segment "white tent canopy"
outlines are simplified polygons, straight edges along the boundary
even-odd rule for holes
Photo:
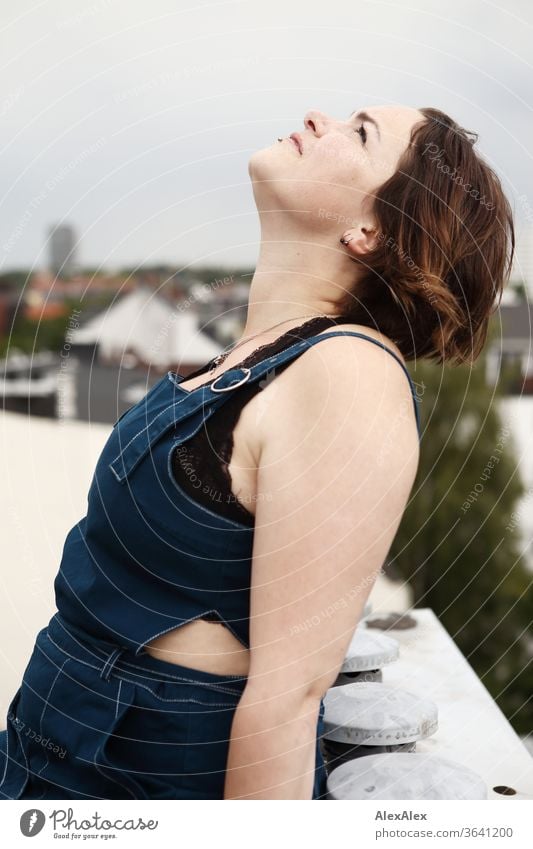
[[[198,328],[198,316],[189,309],[188,311],[174,314],[172,324],[169,330],[169,342],[168,349],[171,362],[184,365],[202,363],[206,362],[221,353],[222,347]]]
[[[185,310],[175,309],[164,299],[147,287],[142,286],[134,291],[123,296],[119,300],[90,320],[84,326],[72,330],[70,341],[74,344],[96,344],[101,356],[106,359],[120,360],[126,352],[134,353],[143,361],[163,368],[170,364],[179,366],[201,365],[220,353],[222,347],[200,330],[197,313],[190,307]]]

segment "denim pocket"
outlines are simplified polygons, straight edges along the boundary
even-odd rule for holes
[[[112,721],[94,757],[94,763],[99,772],[114,785],[107,786],[108,798],[169,799],[189,798],[184,784],[185,772],[184,762],[191,707],[190,690],[186,685],[154,682],[147,677],[142,683],[137,675],[132,681],[120,674],[110,679],[117,688],[115,708]]]
[[[113,678],[111,680],[116,689],[116,696],[108,726],[95,752],[93,760],[94,767],[106,780],[101,798],[110,799],[152,799],[143,785],[141,772],[132,769],[132,754],[140,742],[128,727],[129,714],[135,710],[134,703],[136,685],[130,682]],[[145,760],[144,769],[150,769],[150,763]]]
[[[135,686],[115,679],[103,680],[95,658],[82,663],[41,633],[24,675],[20,705],[20,716],[23,722],[22,738],[30,780],[27,785],[25,799],[115,799],[148,798],[143,792],[141,783],[115,763],[112,756],[113,735],[118,734],[133,701]]]

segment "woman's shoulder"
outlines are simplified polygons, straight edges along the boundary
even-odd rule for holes
[[[253,439],[256,451],[255,456],[259,456],[270,441],[278,439],[285,440],[289,437],[288,431],[294,428],[300,436],[310,423],[316,435],[318,421],[329,427],[332,421],[343,419],[347,407],[362,410],[359,426],[364,429],[365,410],[372,411],[376,404],[376,387],[386,383],[387,392],[379,395],[379,418],[387,423],[396,416],[400,405],[409,401],[407,384],[399,363],[392,363],[392,357],[387,357],[398,373],[397,378],[391,381],[394,372],[389,371],[388,363],[374,353],[379,351],[379,346],[360,340],[363,346],[353,356],[353,348],[347,349],[346,340],[337,335],[331,341],[315,344],[305,350],[265,388],[265,395],[260,399],[261,415],[254,420]],[[326,337],[339,330],[359,333],[382,344],[396,354],[397,346],[387,337],[376,330],[356,323],[345,323],[319,330],[314,336]],[[416,431],[416,426],[406,439],[416,441],[413,435]],[[406,430],[410,430],[407,417],[402,415]],[[379,430],[372,418],[375,437]],[[398,350],[398,358],[403,364],[403,358]],[[387,367],[386,377],[383,368]]]
[[[332,331],[353,331],[381,343],[397,356],[405,367],[405,359],[397,345],[387,336],[375,329],[364,325],[346,322],[333,327],[329,327],[317,333],[316,336],[325,336],[332,333]]]
[[[356,323],[345,322],[324,328],[314,333],[309,339],[324,338],[323,342],[314,344],[300,351],[298,356],[286,363],[275,381],[270,381],[272,393],[276,395],[276,404],[271,408],[274,416],[281,410],[273,410],[278,403],[281,409],[295,398],[303,405],[311,394],[306,388],[326,381],[329,387],[334,377],[340,377],[333,382],[340,396],[344,391],[352,392],[361,390],[360,376],[362,369],[370,382],[379,383],[384,379],[386,366],[386,375],[390,374],[388,360],[393,360],[391,354],[397,357],[397,364],[392,364],[401,374],[402,368],[407,371],[404,359],[396,344],[389,338],[375,329]],[[359,334],[365,338],[354,339],[351,335],[343,337],[336,335],[327,343],[326,338],[339,331]],[[347,339],[361,342],[362,346],[354,354],[354,349],[346,344]],[[384,361],[382,356],[376,356],[376,352],[381,350],[381,345],[385,347],[389,353]],[[331,393],[328,393],[328,404],[332,403]],[[378,342],[380,346],[368,342],[369,339]],[[402,380],[398,379],[398,386],[402,387]],[[344,403],[342,397],[338,403]],[[387,378],[389,389],[391,385]]]
[[[399,362],[392,362],[393,358],[387,355],[384,360],[379,346],[357,339],[364,345],[356,350],[347,347],[346,340],[337,335],[330,343],[316,344],[304,351],[269,387],[273,395],[264,398],[260,426],[255,428],[254,437],[259,447],[258,456],[273,442],[285,445],[292,442],[308,441],[312,454],[317,444],[329,439],[335,428],[341,429],[348,441],[364,440],[368,450],[379,449],[389,433],[392,421],[395,429],[395,452],[404,453],[409,449],[415,457],[418,446],[418,434],[415,420],[405,413],[406,405],[413,406],[410,389],[400,366],[404,358],[398,353]],[[326,337],[339,330],[359,333],[382,344],[392,353],[397,348],[390,339],[374,329],[354,323],[346,323],[341,326],[326,328],[316,333],[315,337]],[[354,411],[354,415],[346,415],[347,410]]]

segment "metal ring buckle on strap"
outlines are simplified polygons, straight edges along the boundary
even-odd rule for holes
[[[249,379],[251,372],[250,368],[243,367],[243,368],[238,369],[245,372],[245,376],[238,382],[226,387],[219,388],[215,388],[215,383],[227,373],[220,374],[210,385],[210,389],[215,392],[223,392],[230,391],[237,388],[243,384]]]

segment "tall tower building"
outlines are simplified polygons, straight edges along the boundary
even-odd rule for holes
[[[62,224],[50,228],[49,233],[50,271],[56,275],[63,277],[68,277],[76,271],[75,252],[74,246],[76,241],[74,229],[70,225]]]

